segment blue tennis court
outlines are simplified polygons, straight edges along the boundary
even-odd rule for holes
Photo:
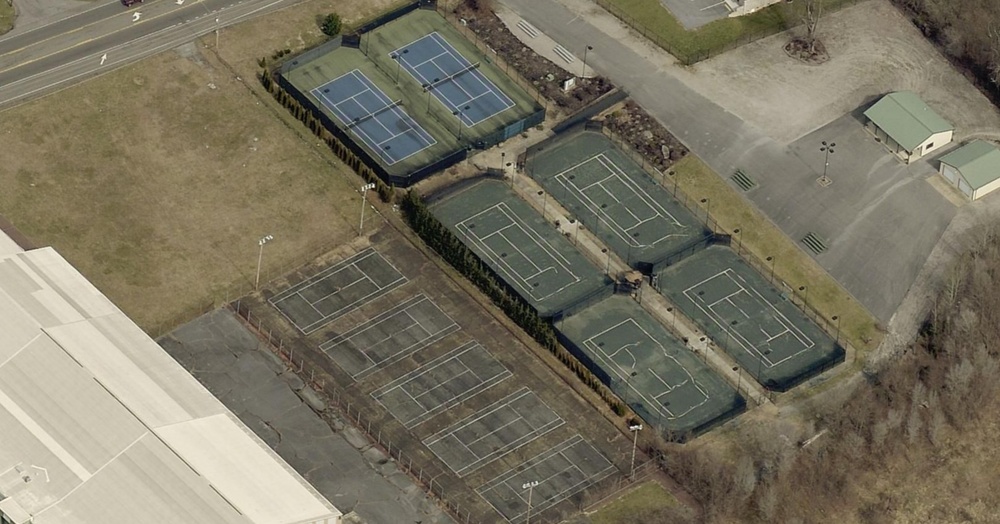
[[[429,134],[402,109],[399,101],[393,101],[359,70],[355,69],[323,85],[312,90],[312,94],[342,123],[390,166],[435,144],[436,140]]]
[[[443,104],[467,126],[471,127],[514,106],[514,102],[478,70],[479,63],[472,64],[438,33],[433,32],[389,53],[391,57],[426,89],[432,91],[435,97]]]

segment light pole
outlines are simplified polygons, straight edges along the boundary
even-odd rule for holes
[[[359,238],[363,233],[363,227],[365,211],[366,203],[366,195],[368,191],[375,188],[375,184],[373,183],[362,185],[361,190],[361,217],[359,227]]]
[[[702,198],[700,201],[701,203],[706,205],[706,224],[707,226],[710,220],[710,212],[711,200],[708,198]]]
[[[838,315],[834,315],[831,319],[837,322],[836,341],[839,345],[840,322],[840,318]]]
[[[219,26],[220,20],[219,18],[215,18],[216,30],[215,28],[216,42],[216,51],[218,51],[219,47],[219,40],[220,28]]]
[[[586,76],[586,65],[587,55],[588,51],[593,50],[593,47],[589,45],[588,44],[585,48],[583,60],[583,71],[581,77],[581,78],[585,78]]]
[[[797,289],[801,292],[804,292],[804,305],[807,310],[809,306],[808,301],[808,287],[806,286],[801,286]]]
[[[457,139],[461,142],[463,124],[462,117],[463,111],[467,110],[471,107],[467,105],[463,108],[456,109],[451,113],[458,118],[458,128]]]
[[[630,465],[630,481],[634,481],[635,465],[635,458],[637,443],[637,439],[639,431],[643,429],[642,424],[629,425],[629,430],[634,434]]]
[[[741,228],[737,228],[733,230],[733,233],[738,236],[738,254],[741,254],[742,242],[742,230]]]
[[[544,191],[540,190],[539,192],[538,190],[538,195],[543,197],[543,221],[546,217],[547,194]]]
[[[258,242],[259,246],[259,254],[257,267],[255,279],[255,292],[259,287],[259,281],[262,262],[262,258],[263,250],[264,245],[273,240],[273,236],[269,234],[261,238],[260,238]]]
[[[533,488],[539,485],[540,482],[536,480],[522,484],[522,489],[528,489],[528,497],[527,501],[528,507],[526,514],[526,524],[530,524],[531,503]]]
[[[825,153],[825,159],[823,177],[826,178],[829,164],[829,155],[835,153],[834,148],[837,145],[831,141],[829,144],[825,141],[822,141],[820,151]]]
[[[767,256],[765,260],[771,263],[770,280],[770,281],[773,286],[774,280],[774,276],[775,258],[772,256]]]
[[[741,385],[741,376],[742,372],[740,367],[735,365],[732,369],[738,373],[738,375],[737,394],[739,394]]]
[[[606,275],[610,276],[609,270],[610,266],[610,258],[611,254],[608,248],[602,248],[601,251],[603,253],[607,253],[606,265],[605,272]]]

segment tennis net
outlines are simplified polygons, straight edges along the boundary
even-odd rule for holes
[[[475,63],[471,64],[454,73],[449,75],[444,78],[430,84],[427,89],[429,90],[433,89],[442,84],[450,81],[457,77],[462,75],[472,70],[477,69],[480,65],[480,61]]]
[[[356,118],[347,125],[348,128],[353,128],[373,118],[402,104],[402,100],[400,99],[357,119]]]

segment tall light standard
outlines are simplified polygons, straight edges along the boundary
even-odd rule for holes
[[[216,40],[216,44],[215,46],[217,52],[219,48],[219,46],[220,25],[220,20],[219,18],[215,18],[215,22],[216,26],[215,30]]]
[[[606,266],[605,270],[605,274],[609,276],[610,260],[611,253],[610,253],[609,249],[605,248],[602,248],[601,251],[603,253],[607,253]]]
[[[259,287],[259,281],[262,262],[263,247],[267,243],[273,240],[273,236],[269,234],[261,238],[260,238],[258,242],[259,246],[259,254],[257,267],[255,279],[255,292]]]
[[[840,318],[838,315],[834,315],[831,319],[837,322],[836,341],[839,345],[840,324]]]
[[[770,281],[773,286],[774,280],[775,258],[771,256],[767,256],[766,261],[771,263],[770,280]]]
[[[542,190],[538,191],[538,195],[543,197],[543,221],[546,217],[547,193],[540,191]]]
[[[359,236],[363,235],[363,227],[365,211],[366,203],[367,205],[366,195],[368,191],[375,188],[375,184],[373,183],[362,185],[361,190],[361,217],[359,227]]]
[[[710,221],[710,214],[711,200],[708,198],[702,198],[700,201],[701,203],[706,205],[706,225],[708,225]]]
[[[392,53],[391,52],[390,57],[397,62],[397,66],[395,76],[395,82],[398,86],[399,82],[399,77],[401,62],[402,57],[400,53]],[[408,53],[409,49],[404,49],[401,53],[404,54]]]
[[[642,424],[629,425],[629,430],[634,434],[630,465],[630,481],[634,481],[635,465],[635,458],[637,443],[637,439],[639,431],[643,429]]]
[[[824,166],[823,177],[826,178],[829,164],[829,156],[835,152],[833,148],[837,145],[831,141],[829,144],[825,141],[822,141],[820,151],[825,153],[825,161]]]
[[[585,78],[586,76],[586,67],[587,55],[588,51],[593,50],[593,47],[589,45],[588,44],[585,48],[583,59],[583,71],[581,77],[581,78]]]
[[[740,367],[736,366],[735,365],[732,369],[738,373],[738,375],[737,394],[739,394],[741,385],[741,379],[742,371]]]
[[[804,305],[807,310],[809,306],[808,301],[808,287],[806,286],[801,286],[797,289],[801,292],[804,292]]]
[[[526,524],[530,524],[531,505],[532,495],[533,488],[539,485],[540,482],[536,480],[522,484],[522,489],[528,489],[528,497],[527,501],[528,507],[526,514]]]

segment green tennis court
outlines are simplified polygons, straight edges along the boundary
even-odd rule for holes
[[[555,324],[565,344],[649,425],[658,428],[667,438],[681,440],[700,433],[743,411],[745,402],[732,386],[717,375],[688,348],[671,334],[632,299],[622,295],[615,295]]]
[[[484,180],[432,206],[433,213],[470,248],[543,316],[548,316],[601,293],[610,294],[611,285],[598,267],[586,259],[554,228],[503,183],[495,180]]]
[[[788,290],[778,290],[728,247],[714,246],[701,251],[658,273],[658,289],[742,366],[744,370],[769,389],[783,391],[844,360],[845,351],[799,308],[789,300]]]

